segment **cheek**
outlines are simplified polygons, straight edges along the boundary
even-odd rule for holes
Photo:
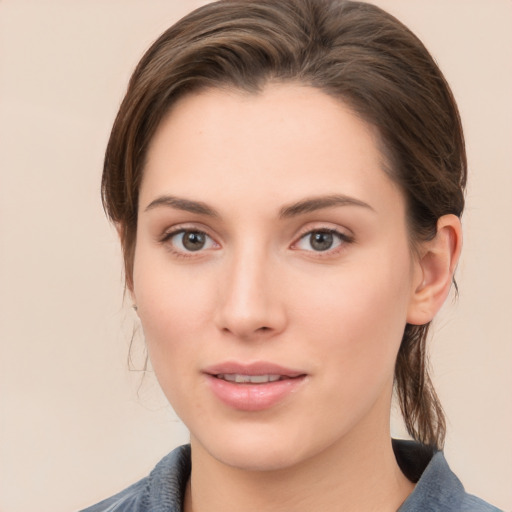
[[[192,273],[183,266],[170,266],[163,257],[161,261],[141,251],[136,254],[134,269],[134,298],[138,307],[138,312],[151,361],[159,380],[164,377],[164,373],[180,374],[190,369],[190,356],[194,353],[198,339],[197,333],[211,316],[209,308],[213,302],[209,296],[207,283],[196,274]]]
[[[140,304],[138,311],[151,364],[161,388],[169,402],[180,417],[185,420],[187,412],[192,406],[201,411],[201,404],[196,399],[191,383],[197,372],[197,358],[200,326],[204,324],[205,315],[203,305],[204,297],[192,283],[181,282],[180,279],[164,279],[161,274],[154,269],[150,272],[145,272],[143,278],[138,280],[136,288],[137,298]]]
[[[384,380],[392,376],[396,357],[401,341],[406,322],[408,304],[410,299],[409,258],[404,256],[401,261],[369,258],[366,265],[362,257],[356,265],[351,265],[330,276],[328,280],[320,281],[313,280],[294,290],[295,310],[297,321],[314,341],[311,345],[313,351],[327,361],[333,368],[337,367],[343,373],[346,380],[363,385],[375,379]],[[329,373],[336,380],[336,371]]]

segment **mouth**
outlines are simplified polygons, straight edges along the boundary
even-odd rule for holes
[[[275,374],[256,375],[238,374],[218,374],[213,377],[229,382],[240,384],[264,384],[293,378],[297,377],[292,377]]]
[[[215,378],[225,381],[238,384],[265,384],[305,376],[307,373],[300,370],[288,368],[277,364],[263,361],[250,363],[241,363],[230,361],[208,367],[203,372]]]
[[[295,370],[270,363],[259,362],[250,364],[243,364],[228,362],[210,367],[204,371],[210,389],[215,397],[230,408],[247,412],[263,411],[271,408],[290,399],[295,393],[301,389],[306,381],[307,373]]]

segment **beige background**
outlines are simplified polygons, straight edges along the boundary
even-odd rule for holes
[[[0,512],[60,512],[76,510],[115,492],[145,475],[168,450],[186,440],[187,434],[161,396],[152,376],[129,371],[126,359],[135,318],[128,305],[123,305],[120,256],[114,232],[104,219],[98,195],[102,156],[111,124],[132,69],[149,43],[175,20],[202,2],[187,0],[0,0],[0,351]],[[422,38],[442,67],[458,99],[466,131],[471,177],[466,215],[464,256],[458,272],[460,299],[447,307],[436,325],[436,337],[432,345],[435,379],[449,419],[447,458],[468,489],[507,510],[512,510],[512,339],[510,321],[512,314],[512,174],[511,164],[512,122],[512,2],[508,0],[381,0],[377,2],[398,16]],[[142,354],[143,340],[135,340],[135,356]]]

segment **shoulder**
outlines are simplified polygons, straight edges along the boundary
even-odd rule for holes
[[[150,474],[146,477],[113,496],[79,512],[181,512],[184,492],[190,473],[190,447],[186,445],[178,447],[161,460]]]
[[[490,504],[475,496],[469,494],[465,494],[463,501],[460,508],[461,512],[503,512],[502,510]]]
[[[397,460],[403,472],[410,480],[416,483],[416,487],[397,512],[423,512],[428,511],[451,512],[501,512],[499,509],[474,496],[467,493],[459,479],[451,470],[442,452],[433,450],[413,442],[403,441],[394,441],[393,444]]]
[[[128,512],[137,511],[137,512],[145,510],[141,504],[142,501],[146,492],[148,478],[145,478],[115,495],[79,512]]]

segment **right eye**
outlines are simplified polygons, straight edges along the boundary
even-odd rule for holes
[[[217,245],[211,237],[204,232],[196,230],[182,229],[181,230],[170,233],[166,235],[163,241],[164,242],[171,245],[173,250],[180,253],[188,253],[201,251],[207,249],[215,248]]]

